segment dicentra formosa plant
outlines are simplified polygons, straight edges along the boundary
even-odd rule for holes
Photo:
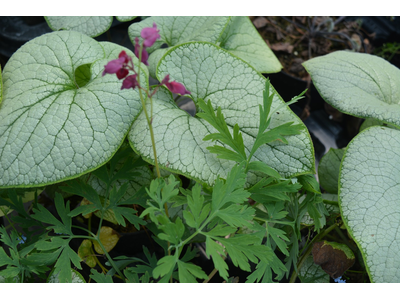
[[[250,65],[229,52],[210,42],[184,42],[168,49],[158,58],[154,72],[161,83],[150,92],[148,78],[146,50],[158,39],[158,29],[154,25],[141,30],[142,42],[135,38],[135,54],[113,43],[99,42],[77,32],[65,31],[46,34],[27,43],[11,57],[4,70],[3,101],[0,108],[0,186],[8,189],[8,200],[0,198],[0,205],[7,204],[24,216],[24,228],[34,225],[46,229],[41,235],[28,234],[26,243],[18,247],[18,233],[2,231],[2,241],[12,249],[11,257],[0,249],[1,263],[8,266],[0,274],[8,279],[21,281],[35,273],[41,275],[54,263],[53,273],[62,281],[72,281],[71,261],[79,270],[81,258],[68,246],[71,239],[84,238],[99,244],[112,269],[102,275],[93,270],[91,277],[97,281],[110,281],[112,274],[127,282],[156,280],[162,282],[170,281],[193,282],[198,278],[208,281],[217,270],[221,277],[228,281],[228,269],[225,259],[228,254],[234,265],[250,272],[250,262],[256,264],[256,270],[246,279],[250,282],[268,282],[288,276],[292,266],[296,269],[299,249],[300,223],[307,212],[315,222],[315,230],[320,230],[325,224],[323,201],[314,178],[306,175],[314,170],[313,148],[307,129],[282,100],[269,83]],[[124,226],[126,220],[138,227],[144,224],[143,217],[148,216],[153,224],[152,230],[166,251],[161,260],[146,254],[147,262],[132,258],[114,261],[101,241],[102,222],[106,214],[112,214],[115,222]],[[128,157],[121,168],[118,163],[122,156],[129,152],[124,141],[127,136],[130,145],[145,161],[198,181],[191,189],[179,189],[175,176],[155,179],[147,187],[147,198],[141,188],[133,197],[126,197],[136,173],[131,171],[138,165]],[[22,199],[12,188],[41,187],[68,180],[62,190],[85,198],[85,204],[71,209],[69,200],[65,203],[60,193],[55,193],[55,206],[61,220],[57,219],[44,207],[35,202],[32,216],[22,208]],[[195,253],[185,246],[197,240],[203,240],[216,268],[208,277],[201,268],[190,263]],[[72,231],[72,217],[96,213],[101,217],[97,234],[87,230],[88,236],[77,236]],[[198,117],[191,117],[175,105],[170,91],[190,95],[199,110]],[[229,45],[229,38],[240,32],[241,19],[216,20],[217,28],[228,22],[229,34],[220,32],[225,45]],[[124,206],[140,203],[145,209],[140,218],[135,215],[135,211]],[[141,267],[122,268],[133,262],[142,262]],[[182,207],[175,215],[169,214],[167,208]],[[286,257],[283,263],[274,252],[281,251]],[[259,204],[253,207],[248,202],[249,196]],[[49,229],[60,236],[47,235]],[[117,76],[103,76],[109,72]],[[131,180],[121,184],[120,179]]]

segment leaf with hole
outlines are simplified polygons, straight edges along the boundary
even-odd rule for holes
[[[0,187],[42,186],[78,177],[95,169],[106,163],[115,153],[122,143],[134,119],[141,110],[141,106],[137,91],[127,90],[120,90],[121,82],[113,75],[102,76],[105,64],[124,50],[132,56],[136,67],[138,63],[133,53],[127,49],[112,43],[104,42],[100,43],[89,37],[75,31],[60,31],[42,35],[26,43],[12,55],[3,70],[3,97],[0,113]],[[141,73],[143,86],[147,86],[147,72],[144,68]]]

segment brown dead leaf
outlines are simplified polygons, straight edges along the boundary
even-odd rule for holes
[[[350,255],[346,252],[351,251],[350,249],[346,249],[346,245],[323,241],[314,244],[312,251],[313,259],[315,264],[320,265],[322,269],[334,279],[342,276],[345,271],[350,268],[354,264],[355,260],[354,254]],[[339,249],[338,246],[334,248],[331,244],[341,245],[339,246],[346,250]]]
[[[119,235],[115,230],[110,227],[104,226],[102,226],[100,230],[100,240],[104,247],[107,252],[109,252],[114,248],[118,241],[120,237],[120,233]],[[100,254],[105,254],[97,241],[94,241],[93,243],[95,251]]]
[[[264,17],[257,17],[253,22],[254,26],[258,29],[263,27],[267,25],[268,24],[268,20]]]
[[[82,242],[78,249],[78,256],[84,260],[87,265],[93,268],[97,265],[96,261],[94,257],[94,254],[92,250],[92,243],[90,240],[86,239],[82,241]]]
[[[274,51],[281,51],[289,53],[292,53],[294,46],[286,42],[287,43],[279,43],[271,44],[271,49]]]

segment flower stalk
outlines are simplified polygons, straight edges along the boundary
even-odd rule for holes
[[[164,85],[173,93],[184,95],[191,93],[181,83],[174,81],[170,81],[169,73],[154,89],[151,93],[149,89],[143,88],[140,83],[140,66],[136,72],[132,59],[125,51],[121,51],[119,58],[111,61],[107,65],[106,64],[102,75],[109,74],[115,74],[119,80],[124,79],[121,89],[138,88],[139,96],[149,128],[153,151],[154,159],[154,164],[156,169],[157,177],[161,177],[157,156],[154,132],[152,124],[153,120],[153,106],[152,97],[160,86]],[[143,42],[139,44],[139,38],[135,37],[135,48],[134,53],[142,64],[148,65],[148,59],[149,55],[146,48],[152,46],[156,40],[160,38],[159,31],[155,23],[153,23],[153,27],[142,28],[141,35]],[[147,98],[150,102],[150,116],[146,108]],[[131,70],[135,74],[127,76]],[[144,91],[146,95],[142,95]]]

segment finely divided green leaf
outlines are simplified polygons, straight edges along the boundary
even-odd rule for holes
[[[0,267],[4,266],[5,265],[11,265],[13,264],[13,260],[9,257],[8,256],[5,252],[2,246],[0,249]]]
[[[112,276],[103,274],[104,273],[99,273],[97,270],[93,269],[91,269],[91,273],[90,278],[91,278],[96,281],[94,282],[101,283],[113,283]]]
[[[249,221],[250,222],[255,214],[255,210],[253,208],[249,207],[246,205],[242,205],[232,204],[226,208],[218,210],[218,212],[214,215],[220,218],[228,224],[233,227],[246,227],[250,225]]]
[[[293,185],[290,180],[286,180],[279,182],[275,183],[273,178],[266,179],[264,178],[251,188],[247,190],[251,193],[251,198],[258,202],[265,203],[272,201],[283,200],[291,200],[287,193],[293,193],[298,191],[301,187],[301,185],[297,183]]]
[[[253,161],[248,164],[248,169],[251,170],[261,172],[269,176],[276,178],[281,178],[281,177],[277,171],[270,167],[264,162],[258,161]]]
[[[178,260],[177,265],[178,263],[178,268],[179,282],[182,283],[197,283],[197,282],[196,278],[203,279],[207,279],[208,275],[201,269],[202,268],[191,263],[186,263],[180,260]]]
[[[235,266],[239,266],[243,270],[250,271],[250,266],[248,261],[255,263],[257,263],[259,259],[265,262],[270,262],[271,258],[266,250],[265,246],[255,244],[259,242],[259,238],[255,236],[251,235],[236,235],[227,239],[221,238],[216,238],[216,240],[223,244],[232,261]]]
[[[244,172],[244,163],[234,166],[228,175],[226,182],[220,179],[217,180],[213,190],[212,197],[212,213],[222,208],[225,204],[230,203],[244,203],[251,194],[245,190],[244,191],[244,187],[246,176]]]
[[[233,132],[235,124],[239,126],[246,153],[250,152],[258,132],[259,120],[259,105],[263,103],[263,92],[265,88],[265,78],[244,62],[218,47],[209,43],[186,43],[169,50],[160,61],[157,71],[157,78],[161,80],[169,73],[171,79],[183,83],[191,93],[190,97],[197,103],[202,99],[210,100],[214,111],[220,106],[229,130]],[[153,98],[153,126],[159,163],[161,167],[208,184],[213,185],[217,177],[226,178],[228,172],[234,166],[234,162],[218,159],[216,154],[208,152],[207,148],[215,145],[222,146],[221,142],[203,141],[205,135],[217,133],[216,129],[202,119],[190,116],[174,104],[170,93],[160,88]],[[304,173],[312,173],[314,166],[314,162],[311,141],[307,129],[290,109],[285,106],[279,110],[279,114],[273,114],[269,127],[271,129],[289,122],[302,126],[301,133],[296,135],[285,136],[288,145],[276,140],[268,144],[261,145],[254,154],[253,160],[263,161],[283,176],[288,177]],[[148,126],[143,113],[136,120],[129,134],[129,139],[132,147],[148,162],[154,163],[153,151]],[[271,108],[273,110],[285,102],[274,92]],[[257,181],[255,174],[250,174],[248,180],[251,185]]]
[[[227,271],[228,270],[228,266],[224,260],[220,255],[224,255],[224,249],[221,245],[216,243],[211,237],[207,235],[206,240],[206,254],[211,256],[212,259],[215,267],[219,272],[219,275],[226,280],[228,280],[229,275]]]
[[[57,273],[59,272],[58,278],[60,283],[67,282],[72,282],[72,277],[71,260],[75,266],[79,269],[81,269],[80,263],[81,259],[75,251],[73,250],[67,245],[62,251],[61,255],[58,258],[54,268],[54,272]]]
[[[268,224],[268,228],[267,231],[268,235],[272,238],[275,243],[282,252],[284,254],[288,256],[289,256],[289,252],[287,250],[288,246],[286,242],[284,241],[289,241],[288,237],[286,235],[285,231],[282,230],[274,227]]]
[[[256,269],[253,273],[248,276],[246,283],[262,282],[263,283],[272,283],[273,281],[272,275],[272,271],[277,274],[276,278],[282,278],[284,274],[287,270],[285,266],[282,262],[276,255],[269,247],[263,246],[265,247],[264,251],[268,253],[271,257],[268,262],[262,260],[257,264]]]
[[[159,260],[157,264],[157,266],[153,271],[153,277],[156,279],[160,277],[162,277],[173,272],[174,269],[177,262],[176,257],[174,256],[165,256]]]
[[[33,208],[33,213],[32,218],[47,224],[52,224],[47,228],[53,229],[55,233],[73,235],[71,229],[71,217],[68,216],[69,210],[69,202],[67,202],[67,209],[63,208],[63,199],[61,195],[57,193],[55,201],[56,201],[56,206],[58,210],[57,211],[62,219],[62,222],[60,221],[43,206],[38,204],[38,208]]]
[[[192,195],[187,195],[187,203],[190,211],[183,211],[183,215],[187,223],[190,227],[198,229],[204,221],[208,215],[211,209],[210,206],[210,202],[203,206],[204,202],[204,196],[200,194],[201,192],[201,186],[197,183],[192,190]]]

